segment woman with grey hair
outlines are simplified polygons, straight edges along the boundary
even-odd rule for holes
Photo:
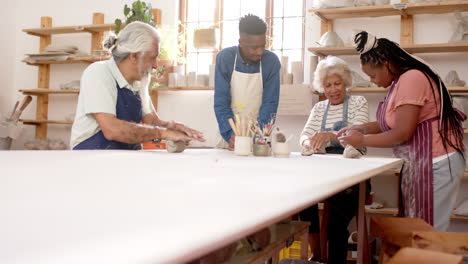
[[[319,153],[322,146],[328,143],[326,150],[327,153],[343,153],[343,148],[339,143],[336,137],[336,132],[347,125],[356,124],[362,124],[368,122],[368,104],[366,99],[361,96],[348,96],[347,91],[352,85],[351,71],[346,62],[339,58],[334,56],[329,56],[320,61],[315,72],[313,86],[320,93],[324,94],[327,100],[321,101],[314,105],[307,122],[301,134],[300,140],[300,144],[303,148],[303,154]],[[306,153],[309,148],[313,152]]]
[[[132,22],[123,29],[118,37],[110,37],[105,43],[105,47],[110,48],[112,52],[112,59],[93,63],[83,72],[76,114],[72,129],[70,146],[74,149],[125,149],[136,150],[141,149],[140,143],[155,139],[180,140],[184,141],[195,140],[204,141],[203,134],[180,123],[161,120],[154,109],[148,90],[152,70],[158,66],[156,60],[159,53],[159,47],[160,37],[155,28],[142,22]]]
[[[314,88],[319,92],[324,94],[327,100],[321,101],[314,105],[307,122],[301,134],[300,141],[303,155],[310,155],[314,153],[323,153],[323,145],[326,153],[343,154],[344,148],[338,141],[335,133],[342,128],[349,125],[362,124],[368,122],[368,102],[363,96],[348,96],[347,91],[352,85],[351,71],[345,61],[337,57],[329,56],[319,62],[314,75]],[[358,184],[327,199],[330,210],[330,216],[327,230],[328,250],[328,263],[339,264],[346,264],[348,232],[347,227],[349,223],[358,210]],[[316,205],[302,211],[299,215],[302,221],[311,221],[309,229],[309,241],[313,254],[313,260],[320,261],[321,257],[319,244],[319,222],[318,209]],[[370,190],[370,184],[366,189]]]

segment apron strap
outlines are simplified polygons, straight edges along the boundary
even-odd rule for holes
[[[237,59],[237,53],[236,53],[234,62],[233,69],[232,73],[234,73],[235,69],[236,69]]]
[[[342,121],[346,123],[347,123],[348,119],[348,95],[346,95],[343,104],[343,114]],[[323,131],[325,130],[328,113],[330,104],[330,101],[328,101],[328,103],[324,112],[322,119],[321,127],[321,131]]]

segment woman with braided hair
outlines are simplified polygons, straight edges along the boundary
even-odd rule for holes
[[[362,30],[355,38],[356,50],[360,53],[361,69],[369,76],[371,81],[384,88],[389,88],[384,101],[379,104],[376,117],[377,121],[360,125],[347,127],[341,130],[338,135],[342,144],[349,144],[357,148],[365,146],[372,147],[392,147],[395,155],[404,160],[401,181],[400,215],[407,217],[416,217],[424,220],[443,232],[448,228],[457,193],[465,167],[463,137],[463,131],[461,123],[466,117],[453,107],[451,98],[443,82],[430,66],[405,51],[397,44],[385,38],[377,38]]]

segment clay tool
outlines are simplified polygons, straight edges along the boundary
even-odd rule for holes
[[[230,117],[228,121],[231,127],[231,128],[236,136],[240,136],[239,135],[237,131],[236,125],[234,123],[233,119],[231,118]]]

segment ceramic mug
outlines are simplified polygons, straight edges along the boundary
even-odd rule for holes
[[[275,143],[273,147],[273,155],[276,157],[289,157],[290,155],[290,148],[288,143],[278,142]]]
[[[250,154],[251,150],[251,144],[252,140],[251,137],[243,136],[236,136],[235,139],[234,153],[237,155],[243,156],[247,156]]]

